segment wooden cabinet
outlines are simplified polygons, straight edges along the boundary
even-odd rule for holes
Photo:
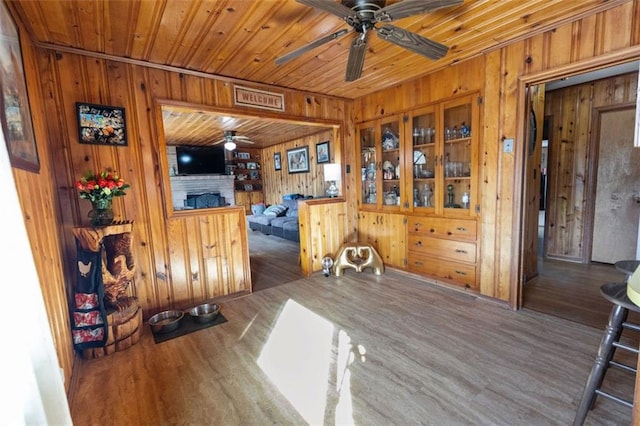
[[[479,121],[479,112],[477,96],[468,96],[421,109],[411,113],[407,121],[404,138],[411,141],[412,148],[407,150],[405,162],[413,168],[407,171],[412,178],[406,180],[407,208],[413,211],[433,215],[440,215],[452,217],[472,217],[476,215],[477,194],[478,136],[479,132],[474,128]]]
[[[235,196],[235,204],[244,206],[247,214],[251,214],[251,204],[264,203],[264,198],[262,182],[261,157],[259,149],[240,149],[233,152],[233,156],[229,161],[229,167],[235,176],[234,186]]]
[[[385,265],[400,268],[405,268],[406,252],[406,239],[405,241],[407,222],[405,216],[401,214],[388,213],[384,212],[377,212],[359,211],[359,218],[358,241],[369,244],[376,248]]]
[[[253,204],[264,203],[264,195],[262,191],[235,191],[235,204],[238,206],[244,206],[246,214],[252,214],[251,207]]]
[[[477,258],[478,260],[476,221],[471,219],[454,219],[438,217],[408,216],[407,235],[408,258],[407,267],[411,271],[431,276],[439,280],[456,285],[461,285],[469,289],[477,290]]]
[[[358,126],[360,182],[359,205],[361,212],[398,214],[407,222],[406,232],[402,237],[405,245],[403,268],[456,285],[462,285],[468,288],[477,288],[477,244],[476,217],[479,212],[478,175],[479,161],[478,142],[480,121],[477,95],[469,95],[432,104],[408,112],[363,123]],[[384,231],[369,230],[365,237],[382,245]],[[370,216],[361,214],[360,227],[364,226],[362,219]]]

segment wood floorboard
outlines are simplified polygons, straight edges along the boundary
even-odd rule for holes
[[[435,286],[390,269],[382,276],[345,270],[344,276],[326,278],[320,274],[272,287],[220,304],[228,322],[156,345],[147,324],[139,344],[99,360],[79,360],[76,381],[69,400],[75,425],[111,424],[240,425],[289,424],[436,425],[563,425],[571,423],[602,332],[590,326],[531,310],[513,311],[475,297]],[[600,398],[586,420],[588,425],[617,425],[630,423],[631,410]],[[633,377],[616,376],[610,385],[620,394],[633,395]]]
[[[252,275],[253,291],[259,291],[299,279],[303,277],[299,260],[299,243],[274,236],[266,235],[258,231],[254,231],[248,230],[250,261]]]
[[[624,281],[625,275],[615,269],[613,265],[595,263],[587,265],[563,261],[540,258],[538,264],[539,275],[524,285],[523,304],[524,308],[556,316],[603,330],[607,323],[612,304],[600,295],[600,288],[603,283]],[[630,312],[629,317],[630,321],[640,324],[640,315],[636,312]]]

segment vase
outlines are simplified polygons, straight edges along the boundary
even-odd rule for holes
[[[92,226],[103,226],[110,225],[113,221],[114,215],[112,207],[112,200],[99,200],[92,203],[92,210],[89,210],[88,217]]]

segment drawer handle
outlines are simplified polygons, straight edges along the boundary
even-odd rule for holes
[[[447,235],[453,235],[451,231],[449,231],[448,230]]]
[[[434,233],[435,231],[435,229],[431,228],[429,232]]]
[[[458,253],[462,253],[466,254],[467,252],[466,250],[460,249],[456,249],[455,252]]]
[[[420,247],[424,246],[423,245],[422,241],[418,241],[414,244],[417,246]]]
[[[466,232],[468,230],[464,227],[458,227],[455,229],[462,232]]]
[[[455,271],[456,274],[466,276],[467,274],[467,273],[462,271],[456,270]]]
[[[419,261],[415,261],[415,263],[414,261],[415,265],[423,266],[424,264],[423,262]]]

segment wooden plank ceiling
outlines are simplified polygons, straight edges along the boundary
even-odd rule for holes
[[[263,119],[252,117],[228,116],[201,109],[163,105],[162,109],[164,132],[167,145],[211,145],[215,144],[223,139],[224,131],[231,130],[236,131],[237,136],[243,136],[251,140],[252,144],[236,140],[238,147],[243,148],[262,148],[294,140],[326,131],[327,127],[309,124],[297,123],[283,120]]]
[[[312,50],[282,65],[275,65],[275,59],[310,42],[336,31],[351,28],[338,17],[290,0],[53,0],[27,1],[7,0],[12,10],[23,23],[36,44],[42,47],[88,54],[102,54],[217,75],[247,82],[265,83],[277,86],[352,99],[413,79],[516,40],[598,11],[607,9],[629,0],[465,0],[464,4],[394,21],[393,25],[409,30],[448,46],[451,50],[441,59],[434,61],[410,52],[374,36],[369,37],[362,78],[352,82],[345,82],[345,71],[350,45],[355,35],[349,34]],[[258,139],[273,140],[270,135],[253,136]],[[286,129],[303,133],[309,129]],[[388,5],[399,0],[388,0]],[[219,138],[215,131],[212,137]]]

